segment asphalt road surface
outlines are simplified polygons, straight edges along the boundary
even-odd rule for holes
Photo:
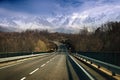
[[[45,55],[43,55],[36,57],[25,60],[19,61],[17,61],[8,65],[3,65],[5,66],[0,67],[0,80],[97,80],[101,79],[106,80],[108,79],[104,77],[99,75],[99,73],[97,73],[97,74],[92,70],[90,71],[93,71],[93,75],[95,74],[97,75],[95,76],[100,78],[96,78],[90,74],[86,72],[87,71],[83,68],[80,69],[81,66],[79,65],[83,65],[83,64],[73,57],[68,55],[68,52],[65,46],[64,45],[60,45],[58,48],[58,51],[54,52],[56,53],[52,53]],[[87,67],[87,69],[91,69],[89,68]],[[77,65],[76,63],[77,61]]]

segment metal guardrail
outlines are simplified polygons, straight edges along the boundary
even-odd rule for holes
[[[108,63],[118,66],[120,66],[120,52],[77,52],[78,54],[92,58],[98,60]]]
[[[14,61],[18,60],[23,59],[34,57],[38,57],[37,56],[49,54],[50,53],[43,53],[39,54],[34,54],[30,55],[18,56],[10,57],[4,58],[0,58],[0,63],[11,62],[9,61]]]
[[[104,67],[112,72],[112,76],[113,75],[117,74],[115,73],[120,74],[120,67],[112,64],[108,63],[98,60],[96,60],[96,59],[85,56],[79,54],[75,54],[79,57],[82,58],[91,62],[92,63],[94,63],[100,67],[100,66]]]
[[[77,63],[71,55],[70,55],[68,56],[67,57],[67,58],[70,62],[73,68],[78,76],[80,80],[82,79],[83,80],[95,80],[95,78],[88,72],[80,65]]]
[[[13,57],[18,56],[23,56],[28,55],[35,54],[48,53],[46,52],[9,52],[7,53],[0,53],[0,58],[2,58]]]

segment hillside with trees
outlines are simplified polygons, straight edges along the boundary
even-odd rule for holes
[[[52,43],[46,38],[48,34],[47,31],[39,31],[35,30],[33,31],[27,30],[29,31],[21,32],[0,32],[0,52],[37,52],[35,51],[39,52],[50,51],[51,49],[55,49],[56,47],[56,45]]]
[[[53,42],[54,41],[60,41],[66,44],[68,48],[71,48],[71,50],[76,51],[84,51],[103,52],[120,52],[120,44],[119,46],[120,38],[120,22],[109,22],[105,24],[103,24],[92,32],[89,32],[87,28],[85,28],[78,33],[74,34],[65,33],[61,33],[55,32],[56,33],[51,33],[46,30],[42,31],[34,30],[29,30],[22,32],[0,32],[0,52],[31,52],[36,51],[34,52],[44,51],[48,51],[53,50],[57,47],[56,46]]]
[[[119,46],[120,40],[120,22],[109,22],[105,24],[104,24],[99,27],[93,32],[87,32],[89,31],[85,28],[78,34],[72,34],[70,37],[69,35],[69,40],[70,40],[76,51],[87,51],[102,52],[120,52],[120,44]]]

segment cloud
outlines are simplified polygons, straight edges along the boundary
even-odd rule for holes
[[[97,6],[93,8],[91,8],[87,10],[85,10],[81,12],[77,11],[79,12],[74,12],[71,16],[71,25],[73,25],[73,23],[76,27],[76,23],[78,25],[83,24],[87,25],[88,24],[92,24],[93,25],[99,23],[97,24],[109,21],[113,21],[120,20],[120,16],[119,18],[120,14],[119,15],[120,11],[120,5],[105,5],[103,6]]]
[[[19,17],[26,16],[30,16],[32,15],[24,12],[14,11],[4,8],[0,8],[0,17],[6,17],[4,18],[10,17],[14,17],[18,16]]]
[[[110,21],[120,21],[120,1],[118,0],[36,0],[38,1],[32,0],[11,0],[4,0],[1,2],[0,0],[0,18],[6,18],[15,17],[21,19],[19,20],[14,20],[19,27],[21,26],[22,29],[33,28],[31,29],[38,28],[46,28],[52,30],[57,30],[57,32],[60,28],[60,30],[64,29],[64,31],[80,31],[78,30],[85,26],[96,26],[100,25],[105,22]],[[43,19],[44,20],[40,22],[42,23],[36,22],[38,23],[34,22],[34,16],[35,17],[39,17]],[[26,23],[23,22],[27,20],[26,19],[31,21]],[[32,26],[32,27],[29,26],[33,25]],[[32,18],[33,20],[31,20]]]

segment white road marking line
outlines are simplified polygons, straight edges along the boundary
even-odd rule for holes
[[[24,77],[19,80],[25,80],[27,78],[25,77]]]
[[[49,63],[49,61],[45,62],[48,63]]]
[[[20,63],[18,63],[12,64],[1,67],[0,68],[1,69],[2,69],[14,66],[20,64],[24,63],[25,60],[30,60],[28,59],[23,60],[25,59],[21,60],[19,60],[15,61]]]
[[[30,73],[29,72],[30,75],[37,71],[38,70],[40,69],[38,68],[36,69]]]
[[[24,63],[25,60],[19,61],[19,63],[11,64],[10,65],[6,65],[6,66],[0,67],[0,69],[10,68],[9,67],[15,66],[19,64],[21,64]],[[41,55],[45,55],[45,54],[41,54]],[[26,59],[26,60],[29,60],[29,59]],[[17,60],[16,62],[18,62]],[[47,53],[46,53],[47,54]],[[32,57],[31,57],[32,58]]]
[[[52,59],[49,60],[52,61]]]
[[[43,64],[43,65],[40,66],[42,67],[46,65],[47,64]]]
[[[90,79],[91,80],[95,80],[83,67],[76,62],[72,56],[70,56],[73,61],[80,67],[83,71]]]
[[[1,69],[2,69],[14,66],[20,64],[24,63],[22,62],[14,64],[1,67],[0,68]]]

